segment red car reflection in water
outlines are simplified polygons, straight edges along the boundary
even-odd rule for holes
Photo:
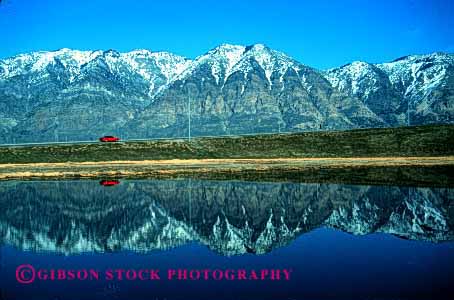
[[[113,136],[105,136],[98,139],[102,142],[116,142],[120,140],[120,138]]]
[[[114,186],[120,184],[120,181],[118,180],[101,180],[99,183],[100,185],[105,186]]]

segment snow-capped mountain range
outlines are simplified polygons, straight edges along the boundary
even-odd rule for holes
[[[384,127],[441,123],[454,123],[454,55],[442,53],[407,56],[388,63],[374,64],[355,62],[338,68],[322,71],[304,65],[285,54],[261,44],[245,46],[223,44],[192,60],[171,53],[140,50],[122,53],[113,50],[103,51],[84,51],[65,49],[49,52],[34,52],[0,60],[0,142],[41,141],[93,139],[105,134],[113,134],[131,138],[184,136],[187,132],[188,116],[190,111],[193,135],[233,134],[288,131],[342,129],[372,127]]]

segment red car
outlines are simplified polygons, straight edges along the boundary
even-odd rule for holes
[[[120,184],[120,181],[116,180],[101,180],[99,183],[100,185],[105,186],[112,186]]]
[[[116,142],[120,140],[120,138],[113,136],[104,136],[98,139],[102,142]]]

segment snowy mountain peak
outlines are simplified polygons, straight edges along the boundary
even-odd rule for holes
[[[343,66],[339,68],[330,69],[325,72],[325,77],[331,84],[333,86],[341,91],[345,92],[349,92],[353,94],[364,93],[369,91],[363,90],[372,86],[377,83],[380,79],[380,74],[378,74],[379,70],[373,65],[366,62],[359,61],[355,61],[351,63]]]
[[[0,66],[3,66],[3,72],[0,72],[0,78],[8,78],[28,73],[29,72],[43,72],[47,66],[54,63],[58,60],[65,68],[72,69],[80,69],[80,67],[103,53],[102,51],[88,51],[74,50],[66,48],[53,51],[39,51],[26,54],[20,54],[4,60],[0,60]]]
[[[454,65],[454,54],[445,53],[439,52],[423,55],[410,55],[399,58],[387,63],[377,64],[376,66],[382,69],[386,72],[398,71],[403,68],[410,68],[415,71],[418,71],[422,66],[424,70],[425,69],[437,65],[443,65],[445,66]]]
[[[117,52],[119,51],[112,49],[108,49],[110,50],[107,50],[103,52],[104,56],[120,57],[118,56],[120,56],[120,52]]]
[[[440,52],[432,52],[434,53],[424,54],[418,54],[408,55],[395,59],[387,63],[395,63],[400,62],[400,63],[420,61],[423,60],[427,61],[428,60],[445,60],[449,60],[453,58],[454,54],[450,53]]]
[[[108,50],[86,51],[74,50],[67,48],[63,48],[55,51],[41,51],[18,55],[14,57],[0,61],[0,79],[5,79],[20,75],[38,72],[46,72],[47,67],[58,62],[64,66],[69,75],[70,82],[76,80],[81,73],[82,68],[89,68],[87,64],[98,59],[105,62],[111,72],[117,72],[124,73],[125,68],[143,77],[145,81],[150,81],[150,93],[154,94],[154,89],[163,84],[155,81],[160,77],[164,77],[164,84],[167,84],[188,67],[191,61],[183,57],[167,52],[153,52],[144,49],[134,50],[130,52],[122,53],[112,49]]]
[[[275,71],[282,77],[285,72],[291,67],[298,71],[300,64],[290,57],[281,52],[273,50],[262,44],[257,44],[249,46],[244,46],[227,44],[223,44],[196,58],[192,65],[180,75],[178,79],[183,79],[191,74],[197,69],[202,66],[207,65],[211,68],[211,75],[215,78],[216,84],[224,84],[231,75],[237,72],[241,72],[245,76],[254,69],[251,60],[256,61],[265,74],[271,86],[271,76]]]
[[[246,47],[247,51],[270,51],[271,49],[265,45],[260,43],[256,44],[250,45]]]
[[[124,53],[122,54],[127,54],[133,56],[150,56],[153,52],[149,51],[151,50],[143,49],[136,49],[129,52]]]
[[[227,55],[232,52],[237,52],[239,51],[244,52],[246,48],[247,47],[240,45],[226,44],[222,44],[210,50],[210,51],[207,52],[211,54],[217,53],[221,55]]]
[[[433,89],[441,85],[445,84],[451,69],[454,68],[454,55],[439,52],[423,55],[411,55],[400,58],[388,63],[379,64],[375,65],[388,75],[392,84],[403,91],[405,95],[409,97],[411,102],[418,101],[429,96]],[[425,99],[428,101],[422,101],[420,106],[415,108],[418,110],[425,109],[426,105],[430,105],[430,99]]]
[[[227,78],[231,68],[237,63],[241,56],[244,51],[245,47],[236,45],[224,44],[212,49],[206,53],[198,57],[190,64],[188,66],[176,79],[184,80],[184,79],[192,74],[197,69],[206,65],[211,69],[211,74],[215,80],[218,85],[222,80],[224,83]]]
[[[373,65],[366,62],[360,61],[354,61],[350,63],[349,63],[337,68],[327,69],[329,70],[325,71],[327,74],[340,73],[348,74],[354,77],[358,77],[365,72],[369,71],[373,69]]]
[[[281,52],[271,49],[263,44],[257,44],[250,46],[246,47],[246,50],[240,62],[232,69],[232,73],[239,71],[246,73],[252,69],[251,62],[250,64],[251,59],[255,60],[263,70],[271,88],[271,77],[274,72],[277,72],[280,76],[281,81],[282,77],[286,72],[289,68],[293,68],[297,72],[300,68],[301,64],[296,61],[287,55]]]
[[[240,60],[244,52],[246,47],[238,45],[237,45],[224,44],[208,52],[208,55],[213,56],[216,60],[220,61],[225,64],[226,69],[226,73],[229,73],[230,69]]]

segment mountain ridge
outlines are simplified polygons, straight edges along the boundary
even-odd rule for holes
[[[113,50],[80,51],[65,48],[50,52],[40,51],[0,60],[0,142],[21,142],[93,139],[105,133],[138,138],[186,136],[188,129],[188,101],[191,101],[192,131],[194,135],[207,135],[364,128],[445,123],[454,123],[454,54],[436,53],[424,55],[410,55],[391,62],[376,64],[356,62],[323,71],[304,65],[284,53],[272,49],[262,44],[247,46],[223,44],[192,60],[166,51],[152,52],[143,48],[123,53]]]

